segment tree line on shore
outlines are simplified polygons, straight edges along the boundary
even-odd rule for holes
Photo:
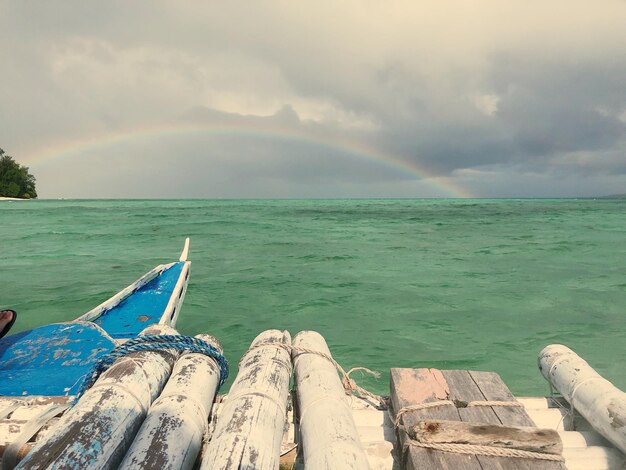
[[[35,183],[36,179],[33,175],[29,173],[29,168],[18,163],[12,157],[8,155],[0,148],[0,197],[21,198],[26,199],[37,198],[37,195]]]

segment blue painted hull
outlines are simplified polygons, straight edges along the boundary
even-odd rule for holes
[[[185,262],[178,262],[130,296],[113,308],[108,310],[93,322],[102,327],[112,338],[133,338],[149,325],[159,322],[168,303],[173,290],[181,274]]]
[[[64,396],[75,394],[83,384],[96,361],[124,340],[135,337],[146,328],[156,323],[174,326],[186,290],[190,262],[180,261],[169,265],[157,267],[113,298],[73,322],[47,325],[0,339],[0,396],[29,396],[33,395]]]

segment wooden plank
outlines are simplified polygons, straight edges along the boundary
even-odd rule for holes
[[[27,469],[67,468],[115,468],[121,460],[145,417],[150,404],[159,394],[168,378],[178,352],[166,351],[144,351],[130,354],[117,360],[80,399],[76,406],[67,412],[54,429],[50,430],[47,438],[38,443],[20,464],[20,468]],[[178,334],[171,326],[155,325],[144,330],[141,334]]]
[[[444,370],[442,373],[450,388],[450,399],[456,402],[461,421],[479,424],[502,424],[491,407],[480,406],[476,407],[466,407],[467,404],[474,401],[484,401],[485,398],[478,386],[473,379],[468,370]]]
[[[480,424],[500,424],[498,417],[490,407],[466,407],[467,404],[473,401],[484,401],[485,398],[467,370],[446,370],[442,372],[450,388],[450,399],[457,402],[458,411],[462,421]],[[527,464],[519,459],[515,459],[478,455],[476,457],[480,464],[482,470],[497,470],[510,468],[514,469],[525,470],[530,468]]]
[[[403,408],[408,406],[440,401],[449,399],[450,392],[447,381],[438,369],[405,369],[393,368],[390,372],[390,381],[391,403],[395,415]],[[477,457],[472,455],[455,454],[415,447],[408,446],[408,436],[403,430],[397,429],[398,442],[402,450],[402,463],[407,470],[429,470],[439,468],[481,470]],[[460,421],[459,413],[453,405],[442,406],[407,412],[402,417],[403,424],[408,428],[416,425],[421,419],[432,418]]]
[[[300,433],[305,465],[306,468],[321,470],[343,469],[366,470],[370,468],[368,459],[357,432],[351,410],[346,399],[346,395],[334,364],[326,358],[310,353],[302,353],[295,350],[292,354],[294,359],[295,379],[299,408]],[[330,352],[324,338],[318,333],[311,331],[304,331],[297,334],[293,346],[319,352],[330,356]]]
[[[554,430],[540,429],[533,427],[514,427],[490,424],[474,424],[462,422],[439,420],[425,420],[408,429],[408,433],[411,438],[426,443],[455,443],[495,447],[505,449],[513,449],[557,455],[561,455],[563,447],[559,434]]]
[[[291,372],[291,353],[286,349],[271,344],[291,345],[291,337],[287,331],[269,330],[258,335],[241,361],[239,371],[227,398],[223,403],[212,438],[203,451],[200,468],[216,470],[257,469],[277,469],[279,465],[280,450],[286,418],[287,402]]]
[[[506,385],[497,373],[492,372],[470,371],[470,375],[476,383],[486,400],[491,401],[517,401]],[[535,424],[523,407],[495,406],[491,408],[503,425],[512,426],[535,426]],[[537,460],[533,461],[527,461],[524,465],[518,458],[517,468],[524,468],[544,470],[564,470],[566,467],[564,463]]]
[[[493,372],[469,371],[470,375],[476,383],[486,400],[493,401],[517,401],[513,395],[497,373]],[[497,406],[492,408],[502,424],[510,426],[534,426],[534,423],[523,407],[513,407]]]
[[[197,353],[185,353],[176,361],[171,375],[162,392],[152,405],[147,416],[118,469],[139,469],[186,470],[191,468],[195,462],[202,445],[202,439],[207,431],[209,414],[217,389],[220,378],[220,368],[215,360],[205,355]],[[217,339],[208,335],[197,335],[222,353],[222,348]]]
[[[533,423],[521,407],[506,407],[510,411],[501,413],[504,423],[498,415],[498,409],[504,407],[474,406],[463,408],[464,405],[473,401],[486,401],[493,397],[495,401],[502,401],[496,398],[500,397],[507,398],[503,401],[510,401],[515,399],[506,386],[496,374],[462,370],[442,372],[450,386],[452,399],[457,401],[460,407],[459,411],[462,421],[478,424],[496,424],[517,425],[521,422],[532,427]],[[483,456],[477,456],[483,469],[509,469],[526,470],[539,469],[554,470],[564,468],[562,463],[546,461],[525,459]],[[476,377],[485,388],[487,393],[483,393],[474,377]],[[511,417],[516,413],[521,413],[519,418]]]

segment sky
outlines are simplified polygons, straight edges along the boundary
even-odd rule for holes
[[[0,0],[0,147],[35,174],[40,198],[322,198],[367,197],[577,197],[626,193],[626,1],[535,0],[307,1],[170,1]]]

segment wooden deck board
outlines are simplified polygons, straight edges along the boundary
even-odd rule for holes
[[[439,419],[479,424],[487,424],[513,426],[535,426],[523,407],[509,406],[466,406],[472,402],[495,401],[515,401],[515,398],[498,375],[494,373],[462,370],[439,371],[434,369],[391,369],[391,403],[395,414],[399,410],[407,406],[442,400],[452,400],[457,406],[446,405],[407,412],[403,417],[403,423],[408,429],[424,419]],[[447,469],[462,468],[488,470],[512,469],[519,470],[555,470],[566,469],[562,463],[532,459],[525,459],[509,457],[495,457],[480,455],[465,455],[414,447],[407,445],[409,439],[404,429],[397,430],[399,446],[406,449],[401,453],[405,469]]]
[[[497,373],[493,372],[469,371],[469,373],[480,389],[486,400],[493,401],[517,401],[513,395]],[[492,408],[495,413],[503,425],[514,426],[535,426],[535,424],[523,408],[519,407],[509,407],[499,406]]]
[[[407,406],[444,400],[448,400],[449,392],[448,386],[440,371],[435,369],[391,369],[391,401],[394,413]],[[475,456],[470,455],[454,454],[422,448],[408,446],[401,453],[402,464],[408,470],[457,469],[480,470],[481,468]],[[457,421],[461,420],[457,409],[451,405],[413,411],[405,413],[403,417],[404,426],[410,427],[427,418],[436,418]],[[397,432],[399,445],[403,450],[409,438],[404,431],[400,429]]]
[[[484,401],[485,398],[479,387],[467,370],[446,370],[442,372],[450,389],[450,399],[459,403],[458,411],[462,422],[481,424],[502,424],[493,409],[487,406],[461,407],[465,404],[475,401]],[[516,459],[478,455],[476,457],[480,463],[480,467],[484,470],[517,469],[531,470],[526,462]]]

